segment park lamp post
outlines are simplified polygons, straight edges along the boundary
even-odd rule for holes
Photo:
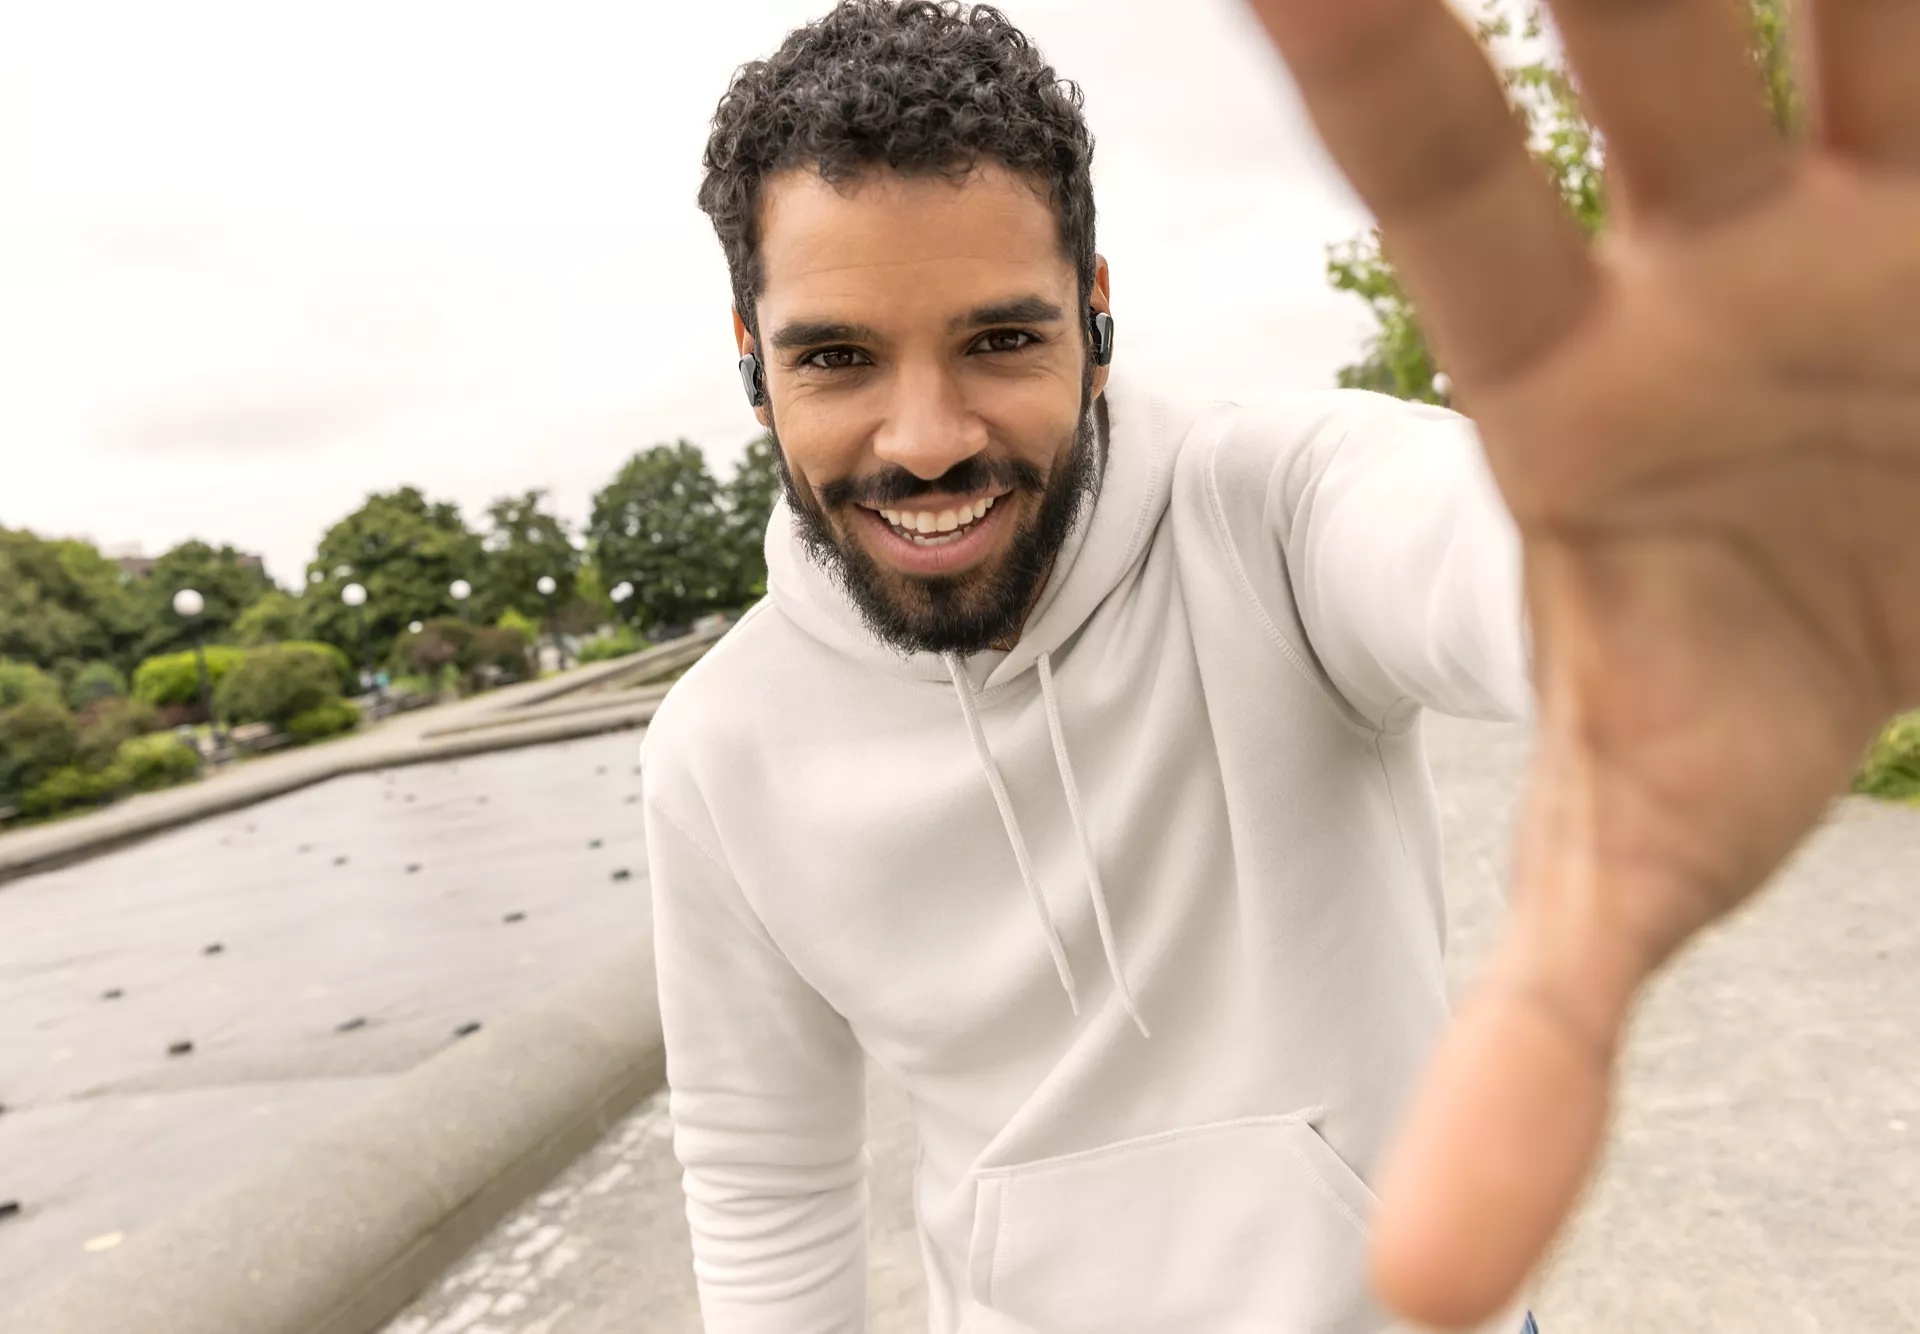
[[[552,598],[557,589],[557,583],[550,575],[542,575],[536,582],[536,588],[545,603],[542,628],[553,640],[556,651],[556,662],[559,669],[564,669],[564,657],[560,650],[558,639],[552,628]]]
[[[449,594],[456,603],[463,619],[469,619],[466,603],[472,592],[472,588],[469,582],[463,579],[457,579],[449,586]]]
[[[224,750],[226,745],[225,737],[215,717],[209,671],[206,663],[201,617],[205,607],[204,598],[197,590],[187,588],[177,591],[172,600],[173,610],[187,622],[192,632],[201,704],[212,730],[212,736],[216,752]]]
[[[608,595],[616,607],[616,619],[618,619],[620,609],[626,601],[634,595],[635,590],[633,584],[623,580],[610,590]]]
[[[343,603],[354,611],[361,651],[361,673],[363,689],[372,689],[378,698],[384,698],[372,666],[369,637],[364,607],[367,600],[367,593],[364,587],[357,582],[347,584],[342,590],[341,596]]]
[[[1431,389],[1433,394],[1441,403],[1450,405],[1452,400],[1453,384],[1450,376],[1445,371],[1435,373],[1431,381]]]

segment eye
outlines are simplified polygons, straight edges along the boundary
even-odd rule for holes
[[[799,359],[798,365],[806,368],[831,371],[849,369],[870,363],[864,352],[852,347],[829,347],[810,352]]]
[[[1025,330],[1006,329],[991,331],[983,335],[975,344],[975,350],[990,353],[1012,353],[1021,351],[1042,341],[1037,335]]]

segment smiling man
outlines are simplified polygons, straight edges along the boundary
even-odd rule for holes
[[[1909,178],[1920,118],[1897,60],[1823,103],[1846,146],[1792,154],[1765,125],[1734,7],[1720,0],[1561,7],[1635,225],[1592,254],[1530,162],[1484,57],[1441,0],[1255,0],[1338,158],[1377,212],[1478,422],[1366,394],[1302,391],[1247,404],[1189,402],[1120,373],[1107,267],[1095,250],[1090,138],[1076,93],[1005,18],[987,6],[848,0],[739,74],[716,113],[701,196],[728,259],[742,384],[779,446],[787,497],[768,528],[769,596],[670,693],[645,740],[646,806],[663,1036],[703,1310],[715,1334],[838,1334],[866,1327],[865,1062],[881,1065],[910,1095],[920,1142],[915,1194],[934,1334],[1377,1334],[1395,1326],[1384,1300],[1426,1321],[1513,1334],[1534,1325],[1518,1294],[1594,1161],[1615,1048],[1637,989],[1689,935],[1751,893],[1820,814],[1880,719],[1920,700],[1920,385],[1920,195]],[[1522,834],[1514,924],[1477,999],[1449,1031],[1438,820],[1417,722],[1424,709],[1493,720],[1534,715],[1542,743]],[[1845,63],[1889,46],[1840,24],[1824,53]],[[1681,64],[1690,105],[1635,101]]]

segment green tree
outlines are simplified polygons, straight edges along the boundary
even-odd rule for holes
[[[547,492],[534,490],[498,499],[487,510],[487,527],[483,541],[487,557],[483,578],[476,579],[476,618],[492,622],[510,610],[535,618],[544,626],[574,601],[580,555],[563,520],[543,507]],[[537,585],[542,577],[552,578],[557,588],[551,596],[541,594]]]
[[[639,627],[685,624],[704,612],[729,605],[727,520],[719,488],[700,449],[684,439],[672,445],[660,444],[632,457],[594,500],[588,538],[602,577],[612,583],[631,582],[634,596],[619,606],[618,615]]]
[[[384,661],[408,623],[461,612],[448,590],[457,579],[481,587],[484,557],[481,543],[452,503],[428,501],[417,488],[405,487],[375,496],[328,529],[307,572],[308,585],[303,595],[305,632],[345,651],[356,664],[361,659],[360,616],[342,602],[342,589],[357,582],[368,592],[363,612],[373,661]]]
[[[725,599],[730,607],[744,606],[766,594],[765,534],[769,520],[782,486],[777,447],[769,432],[749,442],[724,490],[726,544],[727,548]]]
[[[178,591],[189,587],[201,593],[205,606],[198,623],[207,642],[228,642],[241,613],[276,587],[264,570],[230,546],[216,547],[195,538],[171,548],[156,560],[151,573],[132,585],[144,607],[147,632],[140,646],[142,656],[156,656],[192,646],[193,626],[172,611],[172,600]]]
[[[259,597],[236,618],[231,629],[231,637],[242,646],[254,647],[300,639],[307,634],[304,617],[306,603],[278,588],[273,588]]]
[[[1605,222],[1604,144],[1584,117],[1570,73],[1542,53],[1548,34],[1543,9],[1535,2],[1518,28],[1494,5],[1479,30],[1490,46],[1513,45],[1528,58],[1502,66],[1502,75],[1535,156],[1557,186],[1572,216],[1591,237]],[[1327,273],[1332,287],[1354,294],[1367,305],[1377,324],[1360,361],[1338,372],[1341,387],[1371,390],[1417,401],[1448,403],[1450,396],[1418,323],[1417,315],[1374,230],[1330,248]],[[1748,0],[1753,17],[1755,62],[1770,109],[1782,133],[1796,133],[1801,123],[1801,105],[1793,83],[1787,46],[1788,0]]]
[[[147,629],[147,612],[120,568],[85,541],[43,538],[29,531],[0,528],[0,654],[50,669],[63,662],[107,661],[127,671],[137,662]]]

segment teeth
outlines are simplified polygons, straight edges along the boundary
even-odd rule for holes
[[[960,509],[951,509],[936,513],[924,511],[903,511],[883,508],[877,511],[885,521],[910,535],[930,536],[951,533],[983,518],[993,506],[998,497],[987,497]]]

